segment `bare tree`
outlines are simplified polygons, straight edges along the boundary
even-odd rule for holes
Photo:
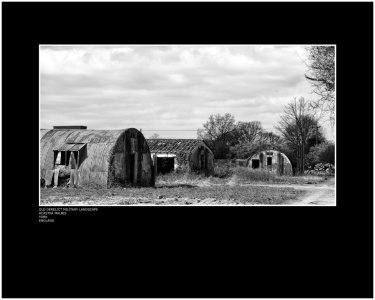
[[[150,139],[160,139],[160,135],[156,133],[152,134],[149,138]]]
[[[259,144],[261,144],[270,147],[278,145],[281,143],[281,137],[277,135],[272,132],[268,132],[264,131],[260,133],[259,138]]]
[[[233,115],[227,113],[223,116],[219,114],[209,116],[209,120],[203,125],[203,129],[198,129],[197,134],[199,138],[211,140],[215,141],[216,140],[221,140],[226,138],[230,134],[234,131],[235,127],[235,119]]]
[[[210,115],[209,120],[203,124],[203,129],[198,129],[197,134],[198,138],[205,140],[210,146],[214,150],[215,158],[226,158],[226,156],[229,152],[229,145],[234,136],[235,126],[235,119],[233,115],[227,113],[224,115],[217,114],[215,115]]]
[[[313,92],[320,97],[318,100],[310,103],[315,108],[319,108],[323,112],[329,112],[332,124],[335,124],[335,46],[310,46],[306,48],[309,53],[307,66],[309,70],[305,76],[313,86]]]
[[[246,143],[251,144],[262,134],[263,129],[261,123],[258,121],[247,122],[243,122],[239,121],[236,126],[236,136],[238,141],[242,143]]]
[[[235,145],[230,148],[233,153],[238,158],[246,158],[250,157],[260,151],[268,149],[272,149],[279,150],[282,146],[282,141],[281,137],[271,132],[264,131],[262,127],[260,122],[257,121],[253,122],[248,122],[240,124],[241,122],[238,123],[236,132],[239,131],[239,136]]]
[[[282,135],[282,136],[295,151],[297,164],[296,169],[296,175],[303,175],[305,162],[305,152],[308,141],[315,132],[315,129],[317,125],[317,120],[312,115],[309,110],[309,102],[302,97],[297,100],[296,98],[287,105],[285,106],[283,115],[281,115],[281,120],[276,128]]]

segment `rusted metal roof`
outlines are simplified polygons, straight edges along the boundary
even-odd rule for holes
[[[199,146],[203,145],[207,147],[207,146],[202,140],[196,139],[146,139],[147,142],[150,150],[150,152],[167,153],[191,152],[196,148]]]

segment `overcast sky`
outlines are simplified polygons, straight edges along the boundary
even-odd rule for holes
[[[132,127],[142,130],[147,139],[154,132],[165,138],[196,138],[196,130],[201,127],[211,114],[232,113],[237,121],[260,121],[265,129],[276,132],[274,128],[280,118],[284,106],[295,97],[314,98],[309,84],[304,77],[306,69],[303,61],[307,56],[303,46],[40,46],[40,53],[40,128],[51,128],[55,125],[86,125],[90,129],[120,129]],[[326,138],[333,139],[332,131],[328,123],[324,123]],[[158,130],[182,130],[180,131],[156,131]]]

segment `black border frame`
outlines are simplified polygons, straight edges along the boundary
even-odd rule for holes
[[[249,3],[245,2],[229,3],[160,3],[152,2],[134,3],[49,3],[2,2],[3,117],[2,242],[2,296],[6,298],[81,297],[98,298],[107,297],[255,297],[259,298],[306,297],[373,298],[373,176],[371,167],[346,172],[344,167],[337,174],[337,207],[254,207],[250,208],[198,207],[190,208],[166,207],[162,210],[148,207],[129,210],[123,207],[100,208],[98,213],[72,214],[52,224],[38,223],[38,187],[29,176],[30,171],[38,177],[38,160],[26,163],[22,158],[26,149],[38,157],[38,44],[229,44],[337,44],[337,161],[344,166],[346,157],[359,147],[372,154],[373,120],[373,3]]]

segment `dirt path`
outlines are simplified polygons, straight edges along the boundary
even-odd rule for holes
[[[296,200],[291,201],[284,204],[294,206],[309,206],[313,205],[324,206],[336,206],[335,193],[335,178],[331,178],[323,183],[311,185],[305,184],[307,185],[301,185],[291,184],[289,185],[281,184],[258,185],[261,186],[284,187],[289,187],[296,189],[301,190],[306,192],[301,197]]]

